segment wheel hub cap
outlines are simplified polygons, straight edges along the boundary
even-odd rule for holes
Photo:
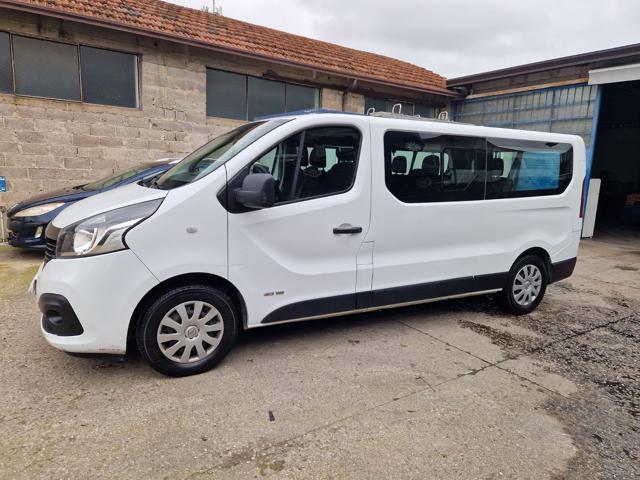
[[[224,331],[224,325],[222,317],[218,310],[211,304],[201,301],[186,301],[170,309],[160,322],[157,331],[157,343],[160,350],[165,357],[177,363],[191,363],[205,359],[214,353],[223,337]]]
[[[522,267],[515,276],[512,288],[513,297],[516,303],[522,306],[528,306],[534,302],[537,299],[542,287],[542,274],[539,268],[535,265],[528,264]]]

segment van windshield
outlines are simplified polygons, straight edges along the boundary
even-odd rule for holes
[[[217,137],[187,156],[180,162],[161,176],[153,186],[163,190],[170,190],[196,181],[211,173],[260,138],[290,120],[287,119],[249,123]]]

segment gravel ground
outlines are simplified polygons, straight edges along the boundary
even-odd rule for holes
[[[541,308],[526,317],[504,316],[487,296],[246,332],[228,358],[211,373],[183,379],[168,379],[149,369],[134,352],[121,362],[70,357],[49,347],[39,334],[37,307],[25,290],[38,265],[39,257],[0,247],[0,359],[0,479],[134,478],[213,479],[252,478],[529,478],[533,479],[640,478],[640,242],[621,245],[584,241],[575,275],[549,288]]]

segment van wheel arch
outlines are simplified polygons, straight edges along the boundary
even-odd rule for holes
[[[545,249],[538,247],[532,247],[521,253],[515,260],[506,276],[504,287],[494,296],[498,304],[505,313],[516,315],[527,314],[536,309],[544,297],[547,286],[551,283],[553,270],[550,257]]]
[[[127,350],[134,345],[136,336],[136,328],[146,309],[158,298],[169,291],[177,287],[192,284],[205,284],[221,290],[231,299],[238,313],[240,321],[238,328],[242,329],[246,327],[247,315],[247,310],[245,301],[237,288],[225,278],[216,275],[205,273],[190,273],[176,276],[163,281],[150,290],[139,302],[134,310],[130,320],[127,337]]]
[[[538,257],[542,259],[544,263],[548,282],[551,283],[552,273],[553,272],[552,267],[551,258],[548,252],[544,249],[540,247],[533,247],[523,252],[514,260],[513,265],[517,262],[522,258],[529,255],[533,255]]]

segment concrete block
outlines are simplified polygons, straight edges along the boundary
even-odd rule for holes
[[[121,147],[123,144],[123,140],[122,138],[110,137],[100,137],[100,145],[104,147]]]
[[[139,136],[139,133],[140,129],[136,127],[124,126],[120,126],[115,128],[117,137],[126,138],[135,138]]]
[[[93,158],[104,158],[108,150],[98,147],[78,147],[78,156],[82,157]]]
[[[64,145],[51,145],[51,154],[55,156],[68,157],[76,156],[78,152],[78,147],[71,145],[62,144]]]
[[[3,167],[2,171],[2,175],[7,177],[7,179],[26,179],[30,178],[28,172],[28,168],[22,167],[12,166],[7,167]]]
[[[61,160],[63,160],[64,168],[69,169],[90,169],[91,165],[90,159],[85,157],[79,157],[75,156],[73,157],[66,157]]]
[[[114,158],[91,158],[90,165],[90,170],[105,170],[114,169],[116,165],[116,162]]]
[[[48,132],[44,134],[44,143],[53,146],[67,145],[68,146],[73,145],[73,135],[69,133],[55,132]]]
[[[15,132],[15,131],[10,130],[7,128],[2,128],[2,122],[0,122],[0,142],[15,142],[17,138]]]
[[[50,146],[46,144],[24,143],[20,145],[21,153],[29,155],[45,155],[50,153]]]
[[[52,108],[45,111],[45,115],[47,119],[53,120],[66,121],[70,121],[74,119],[74,114],[72,111],[60,109],[56,109]]]
[[[5,117],[4,121],[4,125],[6,129],[15,131],[22,130],[35,130],[35,123],[33,119],[27,118],[21,118]]]
[[[115,137],[115,127],[112,125],[95,124],[90,126],[90,135],[102,137]]]
[[[64,159],[61,157],[56,157],[52,155],[40,155],[34,156],[35,164],[35,168],[55,168],[64,169]]]
[[[77,134],[73,134],[73,145],[80,147],[97,147],[100,143],[100,138],[96,136]]]
[[[0,152],[3,153],[8,154],[15,153],[19,153],[19,144],[14,142],[2,141],[0,141]]]
[[[15,131],[18,142],[23,143],[37,143],[39,144],[44,143],[45,134],[41,132],[29,131]]]
[[[84,170],[76,169],[45,168],[28,168],[29,177],[35,180],[77,180],[83,178]]]
[[[123,138],[122,141],[122,145],[125,147],[132,149],[146,149],[150,146],[148,144],[149,142],[148,141],[143,139],[129,138]]]
[[[20,153],[11,153],[5,155],[5,165],[8,167],[34,167],[36,155],[27,155]]]

